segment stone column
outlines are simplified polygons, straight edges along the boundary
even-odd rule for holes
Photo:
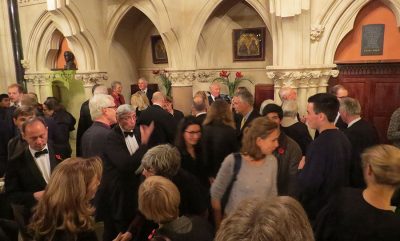
[[[167,77],[171,80],[172,84],[172,90],[173,102],[174,108],[182,111],[186,115],[191,114],[192,98],[193,94],[193,88],[192,90],[193,83],[196,79],[196,75],[195,71],[191,70],[169,70],[167,73]]]
[[[339,74],[338,70],[332,70],[336,65],[330,65],[328,66],[308,66],[292,67],[270,66],[267,67],[267,76],[273,80],[275,88],[275,99],[276,103],[280,104],[281,102],[278,95],[280,88],[285,87],[289,87],[297,89],[298,97],[297,99],[298,103],[299,111],[300,115],[306,115],[307,98],[317,93],[322,93],[327,91],[328,81],[331,76],[335,77]]]

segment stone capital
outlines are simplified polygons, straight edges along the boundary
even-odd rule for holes
[[[172,86],[192,86],[194,81],[196,80],[196,72],[193,70],[168,70],[166,73],[166,77],[172,82]]]
[[[105,72],[79,72],[75,74],[75,79],[83,81],[83,85],[86,86],[92,86],[99,82],[101,82],[108,79],[108,74]]]

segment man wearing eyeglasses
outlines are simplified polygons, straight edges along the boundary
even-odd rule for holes
[[[137,192],[140,182],[140,175],[135,175],[135,170],[140,166],[142,157],[148,149],[147,144],[154,128],[154,122],[148,126],[144,125],[136,126],[136,114],[135,109],[130,105],[124,104],[119,106],[116,112],[117,123],[106,137],[103,162],[103,175],[98,194],[96,209],[97,213],[103,218],[104,226],[103,240],[113,240],[120,232],[124,233],[127,229],[134,216],[137,209]]]
[[[116,109],[113,97],[109,95],[102,94],[98,94],[93,96],[89,101],[89,107],[90,113],[93,123],[91,127],[87,130],[85,132],[82,137],[82,156],[85,157],[99,156],[99,157],[103,158],[103,152],[105,148],[105,141],[107,136],[111,131],[111,126],[116,123]]]

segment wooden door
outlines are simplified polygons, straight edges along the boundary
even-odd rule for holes
[[[389,143],[386,136],[388,126],[392,112],[400,106],[400,63],[338,63],[339,75],[335,82],[344,86],[349,90],[349,96],[358,99],[362,107],[362,117],[374,124],[378,131],[380,137],[380,141],[384,143]],[[336,84],[332,82],[331,85]]]

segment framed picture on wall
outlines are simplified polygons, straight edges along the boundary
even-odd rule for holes
[[[233,36],[233,61],[263,61],[265,58],[265,31],[266,31],[265,27],[259,27],[257,28],[234,29],[232,34]]]
[[[155,64],[159,64],[168,63],[168,59],[166,49],[162,39],[160,35],[155,35],[151,36],[151,41],[152,55],[153,63]]]

